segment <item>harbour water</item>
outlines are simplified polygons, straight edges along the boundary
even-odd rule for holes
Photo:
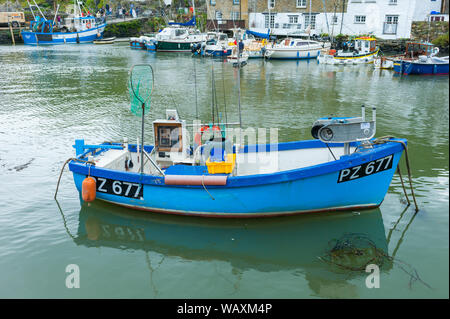
[[[209,59],[191,58],[190,54],[153,53],[131,50],[125,43],[105,46],[85,45],[45,47],[0,46],[0,178],[2,189],[0,195],[0,298],[449,298],[449,129],[449,77],[401,77],[388,70],[374,70],[372,66],[345,66],[319,65],[315,60],[294,62],[251,60],[241,71],[241,102],[244,127],[279,128],[279,141],[311,139],[310,127],[317,118],[330,115],[343,116],[360,115],[360,105],[377,106],[377,136],[391,135],[408,139],[414,186],[420,210],[416,215],[413,206],[407,207],[399,178],[396,174],[383,203],[376,210],[318,214],[254,220],[221,220],[139,213],[107,204],[81,205],[71,174],[66,170],[62,177],[57,203],[53,198],[61,167],[74,153],[72,146],[76,138],[85,138],[87,142],[120,141],[125,137],[135,142],[140,133],[140,120],[130,113],[127,86],[128,71],[133,64],[150,63],[155,71],[155,85],[151,110],[146,122],[148,128],[153,119],[163,117],[166,108],[177,108],[182,118],[191,121],[195,118],[194,64],[195,62],[199,114],[202,121],[211,121],[211,71],[213,66],[219,107],[227,106],[228,121],[238,122],[237,101],[237,71],[229,64]],[[358,269],[368,251],[381,266],[380,288],[366,288],[366,271]],[[74,263],[80,268],[80,289],[66,288],[66,266]],[[362,258],[346,258],[345,243],[361,242]],[[151,144],[151,132],[147,129],[146,140]],[[407,175],[403,158],[400,165]]]

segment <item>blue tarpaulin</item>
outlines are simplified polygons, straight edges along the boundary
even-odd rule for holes
[[[248,34],[251,34],[255,36],[256,37],[262,38],[269,39],[270,31],[270,30],[269,28],[267,34],[265,33],[261,33],[248,30],[246,30],[247,35]]]
[[[196,17],[194,16],[191,20],[185,23],[181,23],[173,22],[169,23],[169,25],[173,25],[188,26],[192,26],[196,25]]]

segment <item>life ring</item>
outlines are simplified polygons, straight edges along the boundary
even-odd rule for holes
[[[91,27],[91,22],[88,21],[86,24],[86,26],[89,30]]]
[[[198,146],[202,145],[202,139],[203,135],[205,132],[209,132],[210,128],[209,125],[203,125],[196,134],[195,133],[194,140],[195,144],[200,145]],[[215,125],[213,125],[212,130],[213,131],[221,132],[221,130],[219,126]]]

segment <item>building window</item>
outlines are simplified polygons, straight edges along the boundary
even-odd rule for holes
[[[385,21],[383,25],[383,33],[386,34],[391,34],[395,35],[397,32],[398,20],[398,16],[387,15]]]
[[[444,21],[444,16],[432,16],[430,21]]]
[[[273,9],[275,6],[275,0],[268,0],[268,8]]]
[[[386,23],[389,24],[398,24],[398,16],[391,16],[387,15],[386,18]]]
[[[397,0],[389,0],[389,5],[397,5]]]
[[[315,15],[305,15],[305,27],[311,26],[310,29],[313,30],[315,29],[316,17]],[[310,23],[310,19],[311,17],[311,21]]]
[[[216,20],[222,20],[222,12],[218,10],[215,11],[215,16]]]
[[[366,16],[358,15],[356,15],[354,21],[355,24],[364,24],[366,20]]]
[[[240,18],[239,11],[232,11],[231,14],[231,19],[234,20],[239,20]]]
[[[299,8],[306,8],[306,0],[296,0],[296,7]]]
[[[298,22],[298,16],[296,15],[294,16],[289,16],[289,23],[292,24],[297,24]]]
[[[233,0],[233,4],[236,5],[240,4],[239,3],[239,0]]]
[[[210,0],[210,5],[215,6],[216,5],[216,1],[214,0]]]
[[[275,14],[270,14],[270,18],[268,14],[266,14],[265,17],[265,28],[274,28],[275,22],[274,24],[275,18]],[[270,25],[269,23],[270,21]]]

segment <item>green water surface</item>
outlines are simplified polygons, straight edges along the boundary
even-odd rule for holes
[[[391,135],[408,139],[413,180],[420,211],[415,215],[413,206],[407,207],[399,177],[395,175],[384,201],[377,210],[318,214],[257,220],[220,220],[138,213],[103,203],[81,205],[70,172],[66,169],[62,177],[57,204],[53,197],[61,167],[74,153],[72,146],[76,138],[84,138],[87,142],[120,141],[125,137],[135,142],[140,133],[140,120],[130,113],[126,83],[129,69],[133,64],[150,63],[155,71],[155,86],[151,110],[146,122],[148,128],[154,119],[164,117],[166,108],[177,108],[182,118],[189,122],[195,118],[194,64],[195,60],[199,115],[204,122],[211,119],[211,74],[213,65],[219,109],[223,112],[226,102],[228,122],[237,122],[237,70],[218,60],[191,58],[190,54],[158,53],[132,50],[123,44],[105,45],[73,45],[49,47],[0,46],[0,298],[354,298],[448,298],[449,294],[449,77],[400,77],[387,70],[374,70],[372,66],[341,66],[319,65],[315,60],[295,62],[251,60],[241,71],[242,119],[245,127],[279,128],[279,141],[310,139],[310,127],[317,118],[330,115],[343,116],[359,116],[361,104],[377,107],[377,136]],[[380,288],[368,289],[365,285],[367,273],[357,269],[372,257],[381,265]],[[80,268],[80,288],[67,289],[65,267],[74,263]],[[360,244],[360,256],[346,256],[345,241]],[[147,129],[146,140],[152,142],[151,132]],[[405,162],[402,158],[402,169],[406,178]]]

